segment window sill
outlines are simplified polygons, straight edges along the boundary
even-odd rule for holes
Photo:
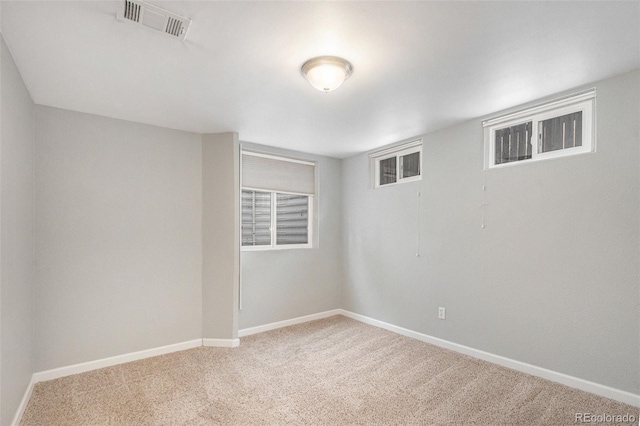
[[[314,247],[310,244],[298,244],[294,245],[290,245],[270,246],[241,246],[241,252],[255,252],[272,251],[276,251],[292,249],[311,249]]]

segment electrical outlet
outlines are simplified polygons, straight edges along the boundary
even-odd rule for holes
[[[446,319],[446,311],[444,307],[439,307],[438,310],[438,318],[443,320]]]

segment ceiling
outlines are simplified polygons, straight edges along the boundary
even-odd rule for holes
[[[151,3],[193,20],[184,42],[145,27],[116,20],[116,13],[124,2],[68,1],[1,1],[2,31],[34,103],[199,133],[238,131],[240,140],[341,158],[430,132],[640,67],[640,2],[526,2],[371,2],[367,1],[347,2],[184,1]],[[343,56],[354,65],[354,75],[339,89],[328,94],[313,89],[300,74],[300,66],[309,58],[321,55]]]

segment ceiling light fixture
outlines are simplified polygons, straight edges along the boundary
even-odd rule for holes
[[[340,87],[346,79],[350,77],[353,71],[353,66],[346,60],[338,57],[330,56],[321,56],[309,60],[304,63],[301,68],[302,74],[314,88],[324,92],[330,92]]]

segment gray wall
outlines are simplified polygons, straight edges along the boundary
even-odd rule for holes
[[[242,329],[303,316],[338,308],[340,303],[340,291],[342,280],[341,170],[340,160],[268,147],[250,143],[242,143],[243,148],[251,149],[289,156],[313,161],[317,161],[319,178],[318,193],[315,200],[317,223],[314,249],[302,249],[262,251],[247,251],[241,253],[242,286],[243,308],[240,314],[239,328]]]
[[[239,244],[239,147],[238,133],[203,134],[202,141],[202,171],[203,205],[202,220],[203,244],[202,248],[203,258],[202,280],[203,338],[224,339],[237,339],[238,321]]]
[[[33,372],[33,301],[33,253],[34,241],[33,208],[34,186],[33,174],[34,160],[34,105],[2,37],[0,41],[1,58],[0,117],[0,255],[0,362],[0,424],[9,425],[26,390]]]
[[[202,147],[199,135],[41,106],[36,106],[36,194],[35,343],[35,372],[201,338],[202,332]]]
[[[630,392],[640,393],[640,330],[639,151],[640,71],[597,83],[597,153],[483,171],[483,134],[480,119],[424,136],[423,180],[417,182],[370,190],[368,155],[357,155],[343,162],[343,218],[346,269],[342,305],[345,309],[423,333]],[[486,179],[486,228],[481,230],[482,179]],[[447,320],[437,320],[437,306],[447,307]],[[415,257],[418,235],[420,239],[420,257]]]

